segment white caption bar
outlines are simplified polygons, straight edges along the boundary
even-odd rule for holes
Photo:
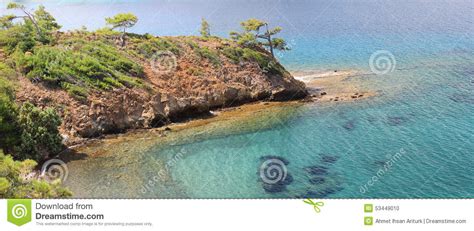
[[[8,205],[7,200],[1,200],[0,207],[0,230],[101,230],[195,230],[299,230],[435,230],[474,230],[474,200],[332,200],[328,199],[314,200],[308,203],[296,199],[294,200],[31,200],[31,208],[27,208],[27,215],[31,215],[31,222],[23,214],[15,214],[20,220],[13,222],[26,223],[19,226],[8,221],[17,218],[7,215],[15,211],[9,211],[9,207],[13,208],[14,204]]]

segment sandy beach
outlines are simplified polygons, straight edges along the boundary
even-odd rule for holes
[[[376,95],[376,93],[364,88],[361,78],[365,73],[355,70],[343,70],[341,71],[301,71],[292,73],[295,78],[305,83],[314,101],[326,102],[349,101],[359,100],[363,98],[371,97]]]

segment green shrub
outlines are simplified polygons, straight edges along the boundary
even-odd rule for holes
[[[121,73],[126,73],[132,76],[142,77],[144,73],[142,67],[131,60],[125,57],[125,54],[118,51],[115,47],[108,45],[104,43],[95,41],[96,42],[91,42],[87,43],[79,48],[81,52],[83,52],[90,56],[95,58],[107,66]]]
[[[130,77],[126,75],[120,74],[118,74],[117,77],[117,81],[121,84],[128,87],[145,87],[145,86],[141,80],[136,78]]]
[[[18,144],[19,137],[18,126],[16,122],[17,111],[15,105],[12,100],[7,97],[2,93],[0,93],[0,135],[1,133],[0,140],[0,147],[11,151],[13,147]],[[3,83],[0,79],[0,84],[4,84]]]
[[[51,109],[42,110],[33,106],[32,104],[26,103],[18,110],[14,102],[14,87],[10,80],[15,74],[11,68],[0,62],[0,149],[6,150],[13,153],[16,158],[21,159],[31,158],[37,160],[42,160],[52,154],[58,153],[62,147],[62,139],[59,134],[58,127],[61,123],[60,117]]]
[[[72,193],[67,189],[61,186],[61,183],[59,179],[50,183],[43,180],[31,179],[33,180],[26,179],[29,174],[31,174],[37,163],[32,160],[16,161],[9,155],[5,155],[0,148],[0,198],[39,198],[43,199],[52,198],[64,198],[71,197]]]
[[[14,103],[14,87],[10,80],[10,78],[14,75],[14,71],[3,63],[0,63],[0,135],[0,148],[11,150],[20,142],[20,134],[18,130],[18,125],[16,120],[17,116],[17,109]]]
[[[10,54],[16,50],[23,52],[32,50],[36,44],[53,44],[55,39],[53,33],[60,29],[61,27],[50,13],[47,12],[43,6],[39,6],[34,12],[30,12],[25,8],[21,9],[26,14],[16,15],[9,15],[2,17],[3,30],[0,31],[0,45],[5,47],[6,52]],[[25,7],[19,4],[15,4],[14,7],[10,8],[10,4],[7,8],[10,9],[16,9]],[[31,21],[34,17],[35,22]]]
[[[28,78],[45,82],[52,86],[60,87],[64,89],[77,99],[82,99],[87,98],[88,91],[88,87],[104,90],[109,90],[115,88],[141,86],[141,78],[144,74],[143,68],[127,57],[125,53],[119,51],[114,47],[99,41],[89,42],[79,39],[74,39],[61,42],[61,46],[41,46],[34,49],[32,54],[20,56],[19,65],[22,66]]]
[[[268,54],[263,52],[248,48],[235,47],[231,46],[232,47],[227,47],[222,50],[222,53],[234,63],[238,63],[241,61],[250,61],[257,62],[259,66],[264,72],[272,74],[284,74],[285,70],[277,61]]]
[[[181,48],[178,44],[169,39],[165,38],[159,38],[153,37],[145,40],[141,39],[136,39],[134,48],[133,48],[137,53],[145,58],[151,58],[158,52],[163,52],[167,51],[171,52],[176,55],[180,55]]]
[[[218,53],[212,50],[207,47],[202,47],[197,44],[197,43],[189,39],[187,41],[186,39],[186,44],[192,49],[199,58],[204,58],[209,60],[214,66],[218,66],[221,65],[221,61]]]
[[[259,66],[263,69],[267,67],[271,61],[274,61],[270,57],[260,52],[253,50],[249,48],[244,48],[243,51],[242,58],[245,60],[249,61],[253,61],[257,62]]]
[[[84,102],[87,100],[88,92],[86,88],[66,82],[61,83],[61,87],[67,91],[69,95],[70,95],[74,98],[79,101]]]
[[[17,157],[20,159],[27,159],[42,160],[47,158],[52,154],[56,154],[60,152],[62,148],[62,139],[57,128],[61,123],[61,118],[56,114],[54,110],[50,108],[42,110],[29,103],[24,103],[19,111],[18,120],[21,130],[21,144],[19,147]]]
[[[36,20],[41,31],[40,30],[40,35],[38,39],[41,43],[46,44],[50,44],[54,42],[54,37],[52,33],[59,30],[61,27],[56,21],[56,20],[50,13],[45,10],[45,7],[40,5],[36,11],[34,12],[35,20]],[[25,23],[29,22],[30,21],[26,21]]]
[[[120,34],[120,32],[115,31],[108,27],[102,27],[104,28],[100,28],[95,31],[95,35],[96,34],[100,36],[109,36],[107,37],[119,36]]]
[[[47,82],[51,84],[59,84],[63,81],[74,76],[74,72],[67,66],[67,62],[72,59],[72,55],[70,52],[64,51],[59,48],[49,47],[42,47],[34,49],[34,55],[30,55],[22,56],[20,62],[25,70],[28,78],[36,80],[41,80]]]
[[[238,47],[225,47],[222,51],[222,53],[234,63],[237,64],[241,61],[243,54],[243,49],[242,49]]]
[[[195,51],[198,55],[199,57],[208,59],[214,66],[218,66],[221,65],[221,61],[218,53],[214,51],[213,51],[207,47],[198,47]]]
[[[199,45],[195,42],[189,39],[186,39],[186,43],[191,49],[195,50],[199,48]]]
[[[0,44],[8,54],[13,53],[17,49],[23,52],[31,50],[36,44],[34,37],[35,37],[33,30],[33,26],[30,24],[26,24],[24,25],[16,25],[10,28],[4,30],[0,30]]]

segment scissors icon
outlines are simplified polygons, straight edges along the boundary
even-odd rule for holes
[[[324,203],[322,202],[315,202],[308,198],[308,199],[303,200],[303,202],[307,204],[312,205],[316,213],[320,213],[322,209],[318,208],[324,206]]]

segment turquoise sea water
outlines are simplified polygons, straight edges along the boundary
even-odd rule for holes
[[[310,104],[295,108],[287,108],[288,112],[266,115],[269,122],[241,124],[245,129],[230,129],[206,126],[173,141],[141,145],[141,140],[132,140],[111,146],[113,154],[69,162],[69,178],[67,183],[78,197],[146,197],[169,198],[281,198],[308,197],[351,198],[474,198],[474,2],[469,0],[443,1],[391,1],[385,0],[353,1],[180,1],[98,2],[78,1],[72,4],[49,2],[45,3],[67,30],[84,25],[92,29],[102,26],[104,17],[122,11],[133,11],[141,19],[134,31],[165,35],[196,34],[201,16],[207,18],[213,26],[212,32],[223,36],[238,27],[238,22],[250,17],[261,18],[284,28],[283,35],[293,50],[279,55],[281,62],[292,71],[311,70],[359,70],[367,88],[377,91],[377,97],[352,103]],[[267,191],[259,174],[266,155],[286,162],[286,183]],[[369,58],[377,50],[385,50],[394,54],[393,71],[384,75],[374,75],[369,68]],[[161,140],[151,135],[146,139]]]

